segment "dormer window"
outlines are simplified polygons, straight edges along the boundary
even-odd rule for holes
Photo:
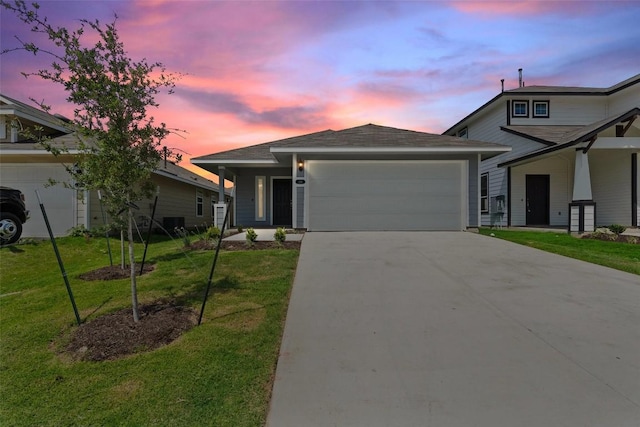
[[[528,105],[529,105],[528,101],[513,101],[512,108],[512,116],[515,117],[529,117],[528,109]]]
[[[549,101],[534,101],[533,104],[533,117],[540,118],[549,118]]]

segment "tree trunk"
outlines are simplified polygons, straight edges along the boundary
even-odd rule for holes
[[[121,231],[120,235],[121,239],[120,238],[121,254],[121,269],[125,271],[126,264],[126,260],[124,246],[124,231],[121,227],[120,231]]]
[[[136,274],[134,252],[133,229],[133,213],[131,208],[128,208],[128,230],[129,252],[130,272],[131,286],[132,302],[132,306],[134,322],[138,322],[139,320],[138,306],[137,293]]]

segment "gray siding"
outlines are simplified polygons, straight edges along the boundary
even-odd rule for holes
[[[544,145],[515,135],[509,134],[499,129],[500,126],[498,118],[499,114],[493,114],[490,126],[479,126],[474,128],[474,139],[489,141],[512,147],[512,151],[494,157],[486,160],[481,163],[480,170],[480,174],[489,173],[489,190],[488,195],[490,201],[493,196],[505,195],[508,201],[508,189],[507,168],[497,168],[498,164],[523,155],[544,147]],[[491,212],[481,214],[481,224],[484,226],[490,226],[496,221],[495,212]],[[508,202],[506,202],[502,221],[502,225],[505,225],[508,217]],[[504,119],[504,111],[502,117]]]
[[[610,96],[607,115],[609,116],[623,113],[640,106],[640,84],[637,84],[620,92],[618,92]]]
[[[213,224],[212,200],[216,201],[218,196],[217,192],[191,185],[187,183],[154,174],[152,178],[153,183],[160,188],[154,220],[157,229],[164,224],[164,218],[182,218],[186,228],[192,229],[196,227],[203,229]],[[135,218],[139,226],[146,227],[149,223],[152,212],[155,195],[150,198],[135,202],[139,209],[135,214]],[[90,227],[103,226],[103,221],[97,192],[91,191],[90,196],[89,211]],[[197,215],[196,208],[196,194],[199,189],[202,193],[203,203],[202,216]],[[172,233],[173,230],[166,230]]]
[[[247,168],[241,170],[236,177],[236,225],[246,227],[270,227],[271,223],[271,206],[272,202],[271,185],[271,177],[280,177],[284,176],[291,177],[292,173],[291,168]],[[255,208],[255,176],[265,176],[266,180],[266,205],[265,207],[266,213],[264,221],[256,221]]]
[[[568,226],[568,204],[572,200],[573,186],[573,159],[567,154],[529,163],[512,168],[512,179],[511,204],[512,214],[511,218],[513,226],[526,226],[526,175],[533,174],[550,175],[549,221],[551,226]]]
[[[589,154],[589,160],[591,176],[593,198],[596,203],[596,225],[603,226],[614,224],[619,224],[627,226],[631,226],[631,152],[620,150],[591,150]]]

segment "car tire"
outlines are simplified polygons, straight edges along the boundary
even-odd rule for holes
[[[2,212],[0,215],[0,245],[4,246],[15,243],[20,239],[22,232],[22,224],[18,217],[12,213],[6,212]]]

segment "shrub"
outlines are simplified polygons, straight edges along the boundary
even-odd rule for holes
[[[205,239],[208,240],[217,240],[221,237],[221,233],[220,229],[216,226],[211,226],[206,229],[205,235]]]
[[[191,244],[190,232],[183,227],[177,228],[179,227],[175,227],[174,230],[177,236],[181,238],[185,247],[189,247]]]
[[[238,225],[237,228],[238,233],[242,233],[243,231],[243,227],[242,225]]]
[[[246,231],[246,237],[247,245],[248,243],[251,247],[254,244],[257,238],[257,234],[253,228],[248,228]]]
[[[608,227],[608,228],[611,232],[617,235],[623,234],[626,229],[627,228],[623,226],[618,224],[613,224]]]
[[[94,227],[87,229],[83,224],[72,228],[68,231],[68,235],[72,237],[83,237],[104,236],[108,232],[112,231],[111,225],[105,225]]]
[[[274,235],[275,240],[279,243],[281,244],[285,242],[286,238],[286,232],[284,228],[280,227],[278,227],[275,232]]]
[[[90,232],[82,223],[81,225],[73,227],[67,232],[69,232],[69,236],[74,237],[83,237],[90,236]]]

